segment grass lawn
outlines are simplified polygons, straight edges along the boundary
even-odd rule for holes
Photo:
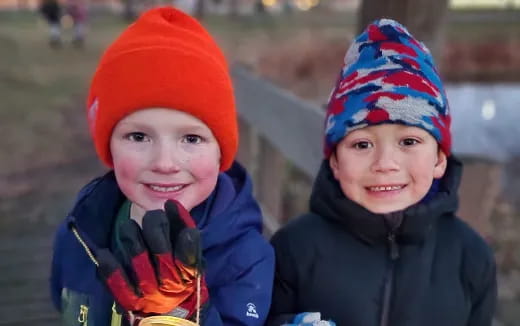
[[[89,80],[102,50],[125,25],[114,18],[100,17],[98,26],[92,30],[92,37],[88,39],[88,45],[82,50],[74,48],[66,42],[61,50],[52,50],[47,43],[47,25],[34,14],[29,12],[16,13],[2,12],[0,16],[0,114],[0,129],[3,135],[0,142],[0,226],[22,219],[29,222],[45,220],[51,225],[56,211],[64,212],[71,199],[65,194],[77,192],[79,185],[95,175],[85,175],[99,166],[95,164],[82,164],[88,157],[92,162],[93,152],[86,129],[83,101]],[[25,223],[16,223],[20,226]]]
[[[43,165],[52,164],[69,159],[71,152],[79,152],[76,144],[69,140],[77,138],[79,123],[84,117],[82,98],[100,52],[124,25],[114,20],[101,20],[99,28],[93,29],[94,35],[88,41],[88,46],[83,50],[76,49],[66,43],[62,49],[54,50],[48,46],[45,23],[29,13],[24,13],[19,15],[3,13],[0,19],[0,46],[2,57],[0,64],[0,94],[2,98],[0,106],[0,128],[6,137],[0,141],[1,169],[0,175],[25,171]]]

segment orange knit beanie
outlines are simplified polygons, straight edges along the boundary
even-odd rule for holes
[[[210,35],[195,19],[172,7],[162,7],[149,10],[144,13],[119,36],[104,53],[92,80],[87,101],[88,118],[90,130],[97,153],[104,163],[112,168],[112,158],[110,152],[110,138],[115,125],[127,115],[138,110],[148,108],[170,108],[188,113],[201,120],[211,129],[219,144],[221,152],[220,171],[227,170],[233,162],[238,144],[238,130],[232,84],[224,55]]]

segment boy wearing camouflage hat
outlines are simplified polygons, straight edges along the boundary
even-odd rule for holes
[[[496,283],[495,264],[492,251],[477,233],[455,215],[458,203],[457,194],[463,166],[451,153],[450,111],[444,89],[428,49],[408,32],[406,28],[393,20],[382,19],[372,23],[356,39],[347,52],[344,65],[328,103],[325,125],[324,160],[316,179],[310,201],[310,212],[292,221],[277,233],[272,240],[276,255],[276,272],[269,326],[290,323],[304,325],[329,325],[323,319],[329,319],[340,325],[372,326],[379,325],[445,325],[460,326],[491,325],[496,299]],[[301,322],[306,312],[316,312],[310,323]]]

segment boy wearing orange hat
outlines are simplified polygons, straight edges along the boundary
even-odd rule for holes
[[[105,52],[93,77],[87,102],[89,127],[98,156],[112,171],[84,186],[69,215],[59,228],[55,240],[51,279],[52,298],[57,309],[62,313],[65,325],[144,325],[143,319],[159,315],[170,316],[204,325],[263,325],[269,309],[274,268],[274,255],[271,247],[261,236],[262,215],[251,193],[251,182],[244,169],[234,161],[238,140],[237,123],[232,85],[224,56],[207,31],[194,19],[173,8],[165,7],[149,10],[125,30]]]

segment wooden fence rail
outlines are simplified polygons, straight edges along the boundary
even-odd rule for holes
[[[271,234],[290,218],[305,211],[311,187],[311,181],[317,172],[323,156],[321,151],[323,135],[324,110],[297,97],[252,74],[240,66],[233,66],[232,71],[240,120],[241,140],[238,158],[252,174],[256,196],[264,210],[266,235]],[[453,120],[452,129],[455,153],[464,161],[465,165],[460,195],[460,216],[467,220],[485,236],[489,235],[489,220],[494,203],[500,192],[500,177],[503,163],[515,155],[520,155],[520,144],[517,140],[520,135],[520,109],[520,85],[447,85]]]
[[[257,197],[264,211],[266,235],[271,235],[284,221],[284,217],[293,214],[290,210],[284,209],[284,198],[287,198],[288,183],[291,179],[290,173],[292,165],[310,177],[315,176],[321,161],[321,123],[324,117],[323,112],[314,106],[275,86],[266,81],[252,75],[242,68],[235,66],[231,73],[234,78],[237,104],[240,118],[241,136],[241,142],[238,158],[246,167],[253,177]],[[307,185],[303,191],[308,194],[310,186]],[[307,198],[304,194],[295,198]]]

